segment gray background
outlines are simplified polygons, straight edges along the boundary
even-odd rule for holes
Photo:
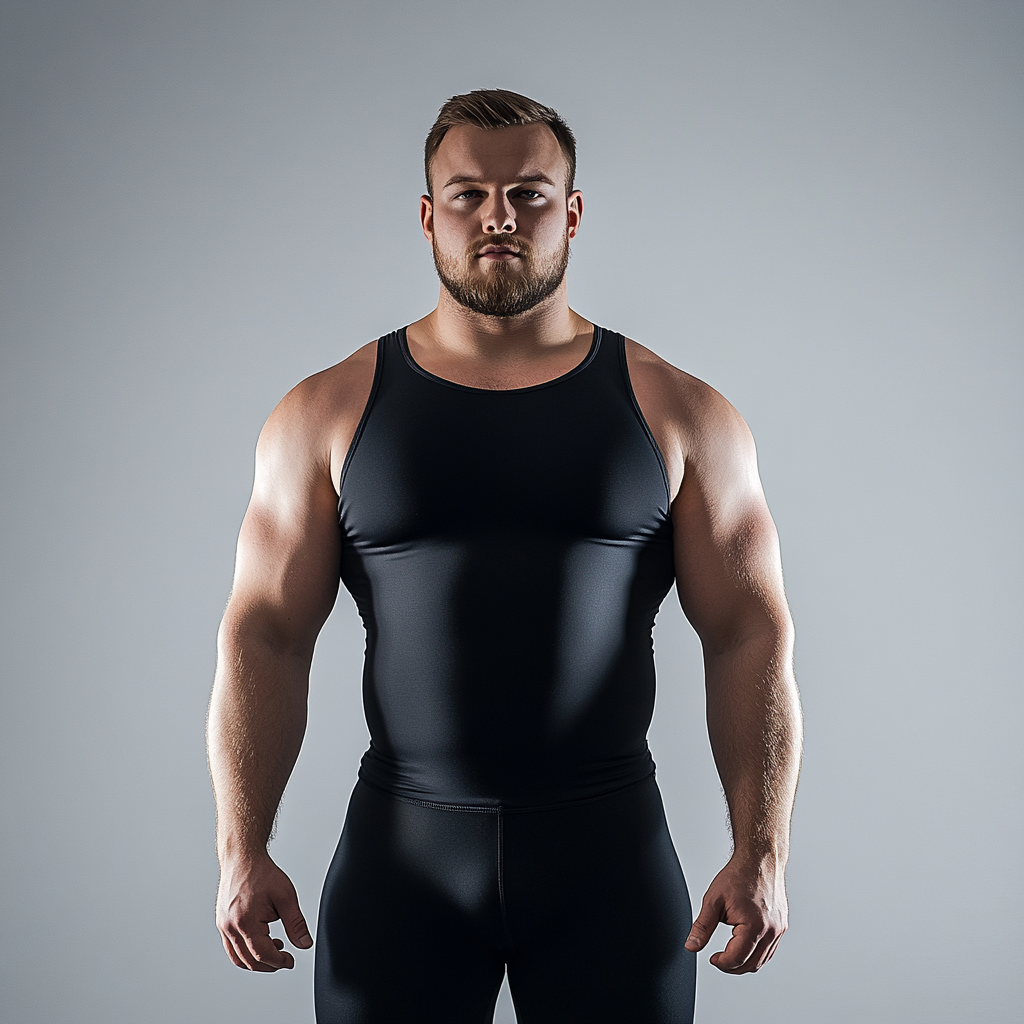
[[[248,496],[254,440],[273,404],[298,380],[431,308],[437,284],[416,220],[422,139],[439,106],[451,93],[497,84],[554,104],[576,130],[587,212],[570,271],[570,300],[585,316],[631,335],[717,387],[743,411],[758,440],[765,488],[781,532],[808,727],[790,873],[792,928],[770,968],[755,977],[724,978],[700,960],[698,1022],[1011,1022],[1021,1010],[1021,603],[1022,55],[1024,4],[1016,2],[385,3],[35,0],[3,3],[3,725],[2,1020],[13,1024],[312,1021],[310,953],[290,975],[243,975],[224,958],[211,918],[217,868],[202,738],[217,622],[229,589],[235,536]],[[362,630],[344,592],[315,656],[310,730],[283,809],[275,855],[296,881],[310,922],[366,737],[357,695]],[[670,596],[656,630],[661,692],[651,740],[679,853],[696,900],[728,852],[723,806],[703,727],[698,646]]]

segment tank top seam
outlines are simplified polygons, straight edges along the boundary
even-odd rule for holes
[[[384,355],[389,334],[377,339],[377,347],[375,355],[375,366],[371,389],[345,458],[339,478],[337,510],[340,522],[342,497],[345,483],[350,466],[376,401],[383,372]]]
[[[399,348],[408,367],[419,376],[431,382],[465,392],[488,394],[523,394],[532,392],[562,383],[576,376],[585,370],[596,360],[605,331],[594,323],[591,345],[585,358],[578,364],[565,373],[548,381],[520,388],[480,388],[451,381],[430,372],[419,365],[412,356],[407,339],[406,326],[395,332]]]
[[[618,347],[622,373],[628,395],[635,415],[647,438],[657,458],[665,488],[667,507],[667,511],[671,511],[672,499],[667,469],[663,455],[636,397],[629,372],[626,354],[625,337],[620,334]]]

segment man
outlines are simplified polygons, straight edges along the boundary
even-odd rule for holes
[[[233,591],[224,617],[209,728],[222,874],[216,916],[228,955],[237,966],[267,973],[295,963],[267,925],[278,918],[295,947],[313,945],[294,888],[266,851],[276,810],[303,737],[309,668],[315,639],[334,602],[340,577],[354,596],[368,633],[363,693],[371,739],[322,899],[316,965],[316,1005],[319,1024],[487,1021],[506,969],[520,1024],[692,1021],[696,956],[721,921],[733,926],[732,938],[710,962],[728,974],[755,972],[770,959],[788,922],[784,876],[800,749],[800,721],[776,534],[758,482],[753,442],[741,418],[720,395],[637,344],[589,323],[568,306],[564,273],[583,210],[572,133],[554,111],[517,94],[483,89],[448,101],[428,137],[421,221],[442,285],[435,311],[299,384],[277,407],[259,437],[254,493],[241,530]],[[693,927],[686,888],[669,836],[645,738],[654,700],[652,621],[672,581],[705,651],[708,727],[731,816],[735,853],[711,884]]]

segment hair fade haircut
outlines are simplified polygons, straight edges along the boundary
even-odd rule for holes
[[[424,163],[428,196],[432,194],[430,165],[432,160],[449,129],[459,125],[468,125],[487,130],[538,123],[547,125],[557,139],[567,163],[566,194],[573,190],[576,165],[576,144],[573,132],[555,110],[520,94],[500,89],[482,89],[451,97],[441,108],[437,118],[426,139]]]

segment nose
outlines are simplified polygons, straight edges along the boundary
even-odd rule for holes
[[[483,206],[482,212],[483,216],[482,226],[485,233],[510,233],[515,231],[516,226],[515,211],[504,192],[498,188]]]

